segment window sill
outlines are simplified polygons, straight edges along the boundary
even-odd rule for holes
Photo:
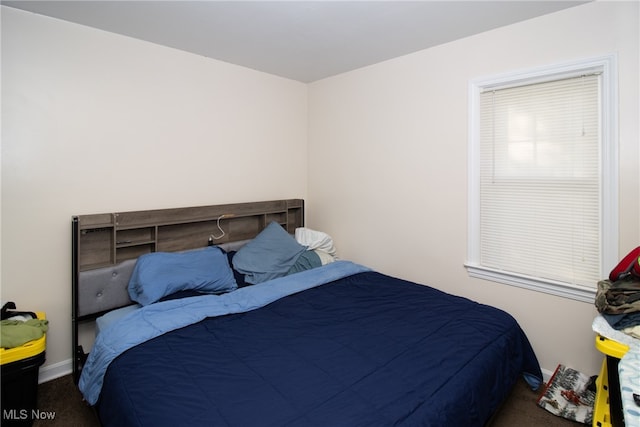
[[[465,266],[468,272],[469,276],[531,290],[541,292],[588,303],[595,303],[596,288],[589,288],[582,286],[531,277],[488,268],[466,263]]]

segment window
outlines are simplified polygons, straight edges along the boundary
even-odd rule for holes
[[[469,240],[467,268],[471,276],[542,291],[593,303],[597,281],[606,276],[617,260],[617,159],[615,57],[611,56],[474,81],[470,83]]]

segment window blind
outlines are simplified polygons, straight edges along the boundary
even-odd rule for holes
[[[490,268],[567,283],[594,287],[600,277],[601,206],[600,115],[600,76],[589,75],[487,91],[480,93],[480,265]]]

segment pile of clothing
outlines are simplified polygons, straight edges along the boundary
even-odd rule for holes
[[[44,319],[38,319],[35,313],[31,312],[25,312],[11,311],[17,307],[12,301],[2,305],[0,327],[0,348],[8,349],[21,346],[27,342],[41,338],[48,331],[48,320]]]
[[[597,309],[602,316],[613,328],[636,338],[640,338],[640,246],[629,253],[611,272],[608,280],[599,280],[595,303]]]

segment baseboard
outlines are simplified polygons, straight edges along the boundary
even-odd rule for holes
[[[43,383],[72,373],[72,359],[68,359],[54,364],[44,366],[39,369],[38,382]]]

